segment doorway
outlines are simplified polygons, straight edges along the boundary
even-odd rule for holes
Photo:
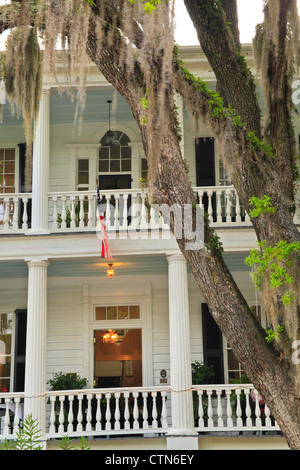
[[[106,203],[105,191],[118,190],[118,191],[131,189],[131,174],[111,174],[107,175],[99,175],[99,187],[101,203],[105,209]],[[122,194],[121,194],[118,201],[119,217],[119,222],[122,226],[123,222],[124,205],[125,200]],[[132,196],[128,195],[127,200],[127,214],[129,214],[131,203],[131,197]],[[110,198],[109,203],[112,208],[115,208],[116,201],[113,195]],[[114,216],[113,218],[114,211],[112,211],[111,224],[114,225]],[[127,224],[130,224],[131,218],[127,215]]]
[[[107,330],[94,330],[94,384],[95,388],[134,387],[138,387],[142,386],[142,379],[143,375],[142,364],[142,329],[131,329]]]

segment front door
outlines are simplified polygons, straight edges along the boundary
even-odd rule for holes
[[[196,185],[199,187],[208,187],[215,186],[215,143],[214,138],[196,138]],[[204,194],[202,202],[206,213],[208,210],[208,196]],[[212,199],[213,213],[215,222],[216,210],[216,197],[213,193]]]
[[[131,189],[131,174],[110,174],[106,175],[99,175],[99,188],[101,200],[101,203],[105,205],[106,203],[105,192],[115,190],[126,190]],[[119,199],[119,212],[120,216],[119,223],[122,224],[123,222],[124,200],[122,193]],[[131,204],[131,198],[132,197],[128,196],[127,201],[127,214],[129,213],[129,209]],[[112,207],[115,207],[115,199],[113,195],[109,202]],[[129,225],[130,219],[128,216],[127,221]],[[113,212],[111,222],[113,225]]]
[[[94,386],[97,388],[105,388],[124,387],[129,388],[142,386],[142,329],[116,329],[94,330]]]

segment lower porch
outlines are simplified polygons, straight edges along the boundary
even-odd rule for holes
[[[27,396],[23,393],[0,393],[0,441],[15,439],[24,422],[24,409],[28,408],[26,402],[38,402],[43,405],[46,418],[44,428],[40,428],[42,438],[47,448],[54,448],[56,442],[65,436],[76,440],[84,436],[90,446],[107,447],[107,441],[113,442],[112,447],[117,448],[124,439],[129,447],[132,440],[139,440],[139,445],[151,445],[156,448],[166,443],[166,449],[171,449],[167,441],[174,439],[178,449],[187,445],[190,450],[195,450],[209,444],[213,446],[214,439],[218,437],[220,446],[223,438],[266,438],[264,445],[272,444],[277,440],[277,448],[285,448],[286,444],[278,425],[256,391],[251,384],[233,385],[193,385],[189,390],[177,391],[168,386],[138,388],[92,389],[61,391],[47,391],[41,396]],[[189,397],[193,404],[193,414],[189,423],[189,429],[180,430],[175,426],[179,415],[187,410],[177,409],[174,405],[180,394]]]

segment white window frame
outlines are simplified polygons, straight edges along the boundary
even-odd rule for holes
[[[15,352],[15,309],[13,308],[1,308],[0,311],[0,317],[2,313],[3,314],[11,313],[12,315],[12,319],[11,348],[11,361],[10,380],[10,388],[7,392],[12,392],[14,388],[14,372]]]
[[[19,193],[19,146],[14,143],[4,142],[0,144],[0,148],[3,149],[14,149],[15,151],[15,180],[14,184],[15,188],[15,193]],[[13,194],[11,193],[3,193],[6,194]]]

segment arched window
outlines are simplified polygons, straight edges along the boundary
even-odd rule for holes
[[[107,132],[103,137],[100,142],[101,146],[99,153],[99,173],[103,173],[107,172],[112,173],[127,172],[131,172],[131,147],[127,144],[129,144],[130,140],[126,134],[120,131],[114,131],[114,136],[113,143],[107,141]]]

